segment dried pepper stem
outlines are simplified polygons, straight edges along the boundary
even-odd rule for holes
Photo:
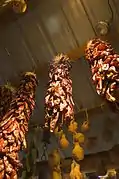
[[[99,39],[93,39],[88,42],[86,50],[86,58],[89,62],[91,68],[92,74],[92,79],[96,87],[96,89],[97,93],[103,97],[103,98],[112,103],[117,103],[115,104],[119,105],[119,55],[115,53],[113,49],[110,44],[106,42]]]
[[[61,130],[63,125],[64,124],[69,124],[72,119],[73,121],[74,115],[74,103],[72,97],[72,81],[69,74],[71,67],[71,63],[70,65],[69,59],[66,55],[60,54],[55,57],[52,64],[51,65],[49,75],[50,80],[49,82],[47,91],[45,99],[45,113],[46,111],[45,118],[45,127],[49,127],[50,128],[50,132],[54,132],[54,131],[57,126],[59,130]]]
[[[0,169],[0,178],[8,178],[17,179],[17,172],[21,164],[18,157],[18,153],[22,148],[26,148],[26,142],[25,135],[28,130],[28,122],[33,110],[35,106],[35,100],[34,102],[35,96],[35,92],[37,84],[36,76],[34,73],[28,72],[23,76],[20,86],[16,93],[16,97],[11,101],[10,107],[8,111],[4,117],[3,117],[1,122],[0,123]]]

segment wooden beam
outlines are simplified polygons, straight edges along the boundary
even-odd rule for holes
[[[72,61],[74,61],[82,57],[83,55],[84,57],[85,46],[86,48],[86,43],[81,46],[71,50],[71,51],[67,53],[67,54]]]

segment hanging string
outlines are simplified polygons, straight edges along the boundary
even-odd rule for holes
[[[110,0],[108,0],[108,4],[110,11],[111,15],[110,19],[110,23],[112,23],[114,18],[114,15],[112,7],[110,3]]]
[[[86,119],[88,122],[89,117],[88,119],[88,113],[87,108],[85,112],[86,114]]]
[[[79,114],[84,112],[85,114],[86,112],[86,118],[89,119],[87,116],[88,116],[89,111],[92,111],[99,108],[100,109],[104,108],[105,105],[106,107],[106,103],[103,103],[101,104],[91,108],[85,108],[77,110],[77,113],[75,114]],[[38,128],[42,130],[40,131],[43,131],[45,127],[43,126],[45,125],[40,124],[36,124],[34,125],[30,124],[29,127],[29,129],[31,129],[35,128],[33,129]]]
[[[41,156],[41,161],[45,160],[45,162],[48,158],[47,151],[47,143],[44,142],[42,150],[43,150],[43,152]]]
[[[103,103],[101,104],[91,108],[86,108],[80,109],[76,112],[79,113],[86,112],[87,109],[87,112],[100,108],[103,106],[106,106],[106,103]]]

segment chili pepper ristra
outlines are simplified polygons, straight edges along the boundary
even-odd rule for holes
[[[23,75],[23,76],[21,80],[21,83],[18,90],[17,90],[15,98],[11,101],[10,107],[7,113],[5,114],[0,123],[0,178],[7,178],[17,179],[17,172],[21,164],[18,157],[18,153],[20,149],[26,148],[26,140],[25,135],[28,130],[28,122],[33,110],[35,106],[35,100],[34,102],[35,97],[35,93],[37,85],[37,81],[36,76],[33,72],[28,72]]]
[[[109,102],[117,104],[118,107],[119,105],[119,55],[115,53],[115,52],[112,47],[111,44],[108,43],[99,39],[95,38],[95,39],[89,41],[86,48],[86,58],[89,62],[91,68],[92,74],[92,79],[96,87],[96,90],[99,95],[100,95]]]
[[[70,77],[70,73],[71,65],[69,59],[66,55],[60,54],[54,58],[52,63],[50,67],[49,78],[50,78],[47,91],[45,98],[45,127],[49,127],[50,128],[50,132],[54,132],[55,128],[58,127],[60,131],[61,129],[63,124],[69,124],[70,121],[73,120],[74,116],[74,103],[72,97],[72,81]]]

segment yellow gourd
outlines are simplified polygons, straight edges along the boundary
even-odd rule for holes
[[[64,133],[61,137],[59,142],[61,147],[63,148],[67,148],[69,146],[69,142],[66,138],[66,137]]]
[[[76,132],[78,127],[78,123],[74,121],[71,121],[69,126],[68,127],[68,131],[72,133],[75,133]]]
[[[48,156],[48,161],[50,168],[54,169],[53,168],[60,165],[60,162],[61,158],[58,150],[57,149],[55,150],[50,154]]]
[[[73,161],[71,165],[70,179],[82,179],[82,174],[80,170],[80,165],[74,161]]]
[[[83,144],[85,140],[85,136],[81,133],[76,133],[73,135],[73,139],[74,143],[77,142],[80,144]]]
[[[52,172],[52,179],[62,179],[61,174],[61,170],[60,165],[61,159],[60,154],[58,150],[54,150],[49,156],[48,159],[48,163],[50,168]]]
[[[81,132],[85,132],[88,131],[90,126],[88,125],[90,125],[88,120],[84,121],[81,127]]]
[[[116,170],[114,169],[108,169],[107,172],[107,174],[109,178],[117,176],[116,175]]]
[[[75,143],[74,146],[73,150],[72,151],[72,157],[77,161],[83,160],[84,158],[84,151],[82,147],[80,147],[79,143]]]
[[[52,175],[52,179],[62,179],[61,172],[59,174],[57,171],[53,171]]]

